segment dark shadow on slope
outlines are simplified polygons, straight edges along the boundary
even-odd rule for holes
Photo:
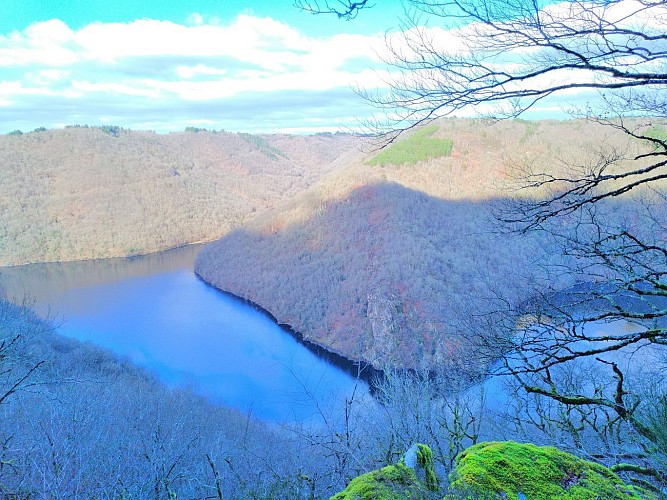
[[[576,285],[577,277],[568,271],[550,274],[549,265],[565,263],[544,233],[502,234],[493,231],[491,212],[497,203],[507,203],[507,199],[444,200],[392,183],[374,183],[355,188],[344,200],[322,201],[305,198],[268,217],[238,229],[200,252],[194,266],[199,276],[212,285],[259,306],[300,339],[315,344],[346,359],[379,368],[452,371],[472,380],[487,368],[488,359],[481,358],[468,332],[476,330],[476,317],[522,303],[548,290],[561,290]],[[300,214],[300,220],[288,218],[295,213]]]
[[[390,182],[357,187],[345,200],[311,203],[306,220],[289,221],[283,213],[236,230],[202,251],[197,258],[194,269],[203,279],[218,288],[260,306],[280,323],[289,326],[296,336],[357,362],[369,363],[376,368],[391,367],[431,370],[436,365],[475,373],[483,368],[468,358],[470,345],[455,327],[474,311],[482,312],[493,305],[481,301],[492,286],[499,285],[518,300],[524,298],[518,283],[533,271],[526,267],[530,257],[545,249],[538,237],[520,240],[517,236],[496,234],[490,230],[489,219],[493,200],[441,200]]]

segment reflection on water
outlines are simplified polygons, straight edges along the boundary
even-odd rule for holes
[[[10,267],[0,267],[0,292],[4,290],[8,296],[14,298],[28,296],[39,304],[47,303],[52,297],[56,297],[67,290],[105,284],[129,278],[147,276],[171,271],[192,269],[195,258],[204,245],[198,244],[143,256],[60,263],[34,264]]]
[[[25,294],[35,299],[37,310],[55,315],[59,333],[108,348],[152,370],[169,384],[187,384],[213,399],[271,421],[310,420],[317,408],[338,404],[351,395],[357,382],[346,373],[318,358],[276,325],[270,318],[247,305],[215,290],[199,280],[191,270],[198,247],[185,248],[142,257],[60,264],[42,264],[0,269],[0,282],[10,297],[21,297]],[[362,384],[365,395],[368,389]]]
[[[635,344],[591,356],[583,356],[556,366],[551,370],[556,379],[566,380],[573,385],[578,385],[582,393],[592,388],[592,380],[599,384],[606,379],[608,387],[615,387],[616,380],[609,364],[600,363],[600,359],[608,363],[613,362],[624,374],[625,379],[631,386],[643,388],[656,381],[664,382],[665,357],[666,347],[646,341],[640,341]],[[509,374],[500,361],[492,369],[494,375],[466,390],[463,396],[476,401],[482,394],[486,409],[491,412],[502,413],[512,407],[518,386],[514,377]],[[623,336],[629,333],[638,333],[647,329],[643,325],[623,320],[618,320],[613,322],[595,321],[578,326],[579,335],[584,336],[590,339]],[[607,342],[578,341],[567,345],[574,352],[581,352],[593,348],[604,348]],[[514,368],[522,366],[510,360],[508,364]]]

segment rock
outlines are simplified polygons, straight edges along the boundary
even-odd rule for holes
[[[509,500],[545,500],[549,499],[580,500],[638,500],[655,498],[650,494],[626,484],[608,468],[582,459],[552,447],[523,444],[509,441],[480,443],[469,448],[458,456],[455,469],[450,475],[452,493],[459,494],[450,498],[459,498],[463,495],[471,495],[475,498],[505,498]]]
[[[428,446],[421,444],[415,444],[407,451],[402,460],[395,464],[358,476],[351,481],[346,489],[332,496],[330,500],[402,500],[411,499],[415,500],[424,498],[428,495],[428,491],[434,491],[438,489],[438,482],[433,465],[432,451]]]
[[[438,481],[435,472],[432,454],[432,450],[427,446],[423,444],[414,444],[408,449],[403,458],[403,463],[414,471],[417,479],[427,486],[428,489],[434,491],[438,489]]]

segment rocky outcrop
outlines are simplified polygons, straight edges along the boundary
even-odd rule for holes
[[[657,496],[650,492],[626,484],[610,468],[580,458],[552,447],[507,442],[484,442],[470,447],[457,457],[455,468],[450,474],[448,492],[438,493],[439,488],[431,449],[423,444],[414,444],[399,462],[354,478],[345,489],[333,496],[330,500],[393,500],[439,498],[446,500],[474,499],[531,500],[657,500]]]
[[[656,498],[651,494],[628,485],[608,468],[596,463],[587,461],[552,447],[509,442],[485,442],[472,446],[459,455],[455,469],[450,476],[451,488],[455,495],[450,498],[459,498],[463,495],[492,499],[521,500],[525,499],[536,500],[561,499],[566,500],[594,500],[598,499],[613,500],[636,500]]]
[[[431,448],[423,444],[414,444],[399,462],[354,478],[349,484],[346,489],[333,496],[330,500],[390,500],[421,499],[426,497],[429,491],[436,491],[438,487],[438,482],[435,474]]]

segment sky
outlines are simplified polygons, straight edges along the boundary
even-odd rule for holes
[[[354,129],[375,111],[352,90],[383,88],[385,33],[398,29],[403,8],[399,0],[377,0],[379,4],[348,21],[333,16],[308,14],[294,7],[292,0],[259,0],[246,2],[217,0],[3,0],[0,21],[0,134],[16,130],[29,131],[39,127],[58,128],[73,124],[114,125],[137,130],[175,131],[190,127],[232,131],[308,133]]]
[[[224,0],[104,0],[4,0],[0,20],[0,134],[15,130],[29,131],[38,127],[59,128],[69,124],[110,125],[167,132],[191,126],[219,130],[258,132],[312,132],[348,129],[372,112],[352,89],[357,86],[377,86],[379,79],[372,69],[381,64],[377,52],[383,45],[385,30],[397,25],[402,9],[399,1],[383,0],[382,8],[374,8],[348,22],[332,16],[307,14],[293,6],[291,0],[235,2]]]

